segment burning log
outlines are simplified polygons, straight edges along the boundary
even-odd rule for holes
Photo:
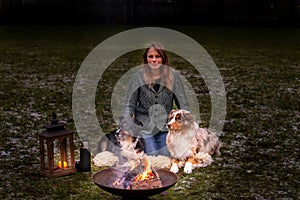
[[[136,181],[131,182],[131,188],[134,189],[152,189],[162,187],[162,184],[160,180],[158,179],[147,179],[138,181],[134,182]]]
[[[132,189],[130,182],[134,177],[133,174],[128,171],[129,172],[124,172],[124,175],[123,173],[122,177],[119,178],[115,181],[114,181],[112,185],[114,185],[112,186],[116,188],[127,189]]]
[[[113,187],[123,189],[137,189],[135,190],[142,189],[150,189],[162,187],[162,184],[159,177],[158,173],[153,169],[152,170],[151,164],[147,158],[145,155],[141,160],[140,165],[142,165],[143,169],[142,173],[138,168],[142,167],[140,166],[135,166],[134,168],[124,172],[121,177],[117,178],[112,184]],[[140,171],[136,174],[135,171]]]

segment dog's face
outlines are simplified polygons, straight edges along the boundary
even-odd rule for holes
[[[182,127],[183,127],[193,121],[194,121],[193,117],[189,111],[184,110],[180,109],[182,110],[172,110],[169,115],[167,126],[167,128],[171,131],[177,131],[182,129]]]
[[[117,138],[118,142],[120,145],[121,149],[125,150],[129,150],[134,151],[138,153],[143,151],[144,149],[145,143],[143,138],[141,137],[137,137],[132,135],[136,135],[137,134],[133,134],[131,130],[128,131],[122,130],[121,129],[120,133]]]
[[[120,121],[120,133],[118,136],[118,140],[122,149],[127,149],[127,150],[131,149],[135,149],[135,151],[143,151],[144,149],[144,142],[143,138],[141,138],[140,134],[141,126],[137,125],[131,118],[127,118],[123,117]]]
[[[124,147],[130,145],[128,144],[133,144],[134,140],[134,137],[129,133],[127,131],[121,130],[119,135],[118,135],[117,139],[120,144],[120,145],[123,149]]]

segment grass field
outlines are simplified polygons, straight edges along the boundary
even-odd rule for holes
[[[165,193],[151,197],[151,199],[297,199],[300,195],[300,134],[300,29],[228,27],[168,27],[179,31],[193,38],[201,44],[213,58],[223,78],[227,96],[227,113],[226,120],[221,138],[224,144],[220,155],[210,167],[195,170],[190,176],[179,172],[179,182]],[[49,122],[51,115],[54,111],[58,114],[58,118],[68,123],[67,128],[76,131],[72,115],[72,91],[77,71],[88,53],[104,39],[133,27],[53,26],[1,26],[0,31],[0,180],[0,199],[117,199],[118,197],[105,192],[92,183],[91,176],[79,173],[73,175],[51,179],[39,175],[39,159],[38,134],[43,130],[42,125]],[[105,71],[103,78],[99,83],[96,101],[97,114],[100,125],[105,132],[114,128],[110,105],[110,97],[114,84],[120,75],[132,67],[141,63],[141,51],[135,51],[119,58]],[[210,118],[210,103],[209,92],[203,81],[193,70],[190,64],[175,54],[170,54],[171,64],[182,73],[192,85],[200,103],[202,126],[208,126]],[[75,131],[75,140],[77,156],[80,140]],[[100,169],[93,166],[93,172]]]

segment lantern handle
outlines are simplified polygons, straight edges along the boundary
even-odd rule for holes
[[[58,121],[57,116],[55,112],[53,112],[51,122],[53,124],[57,124],[59,120]]]

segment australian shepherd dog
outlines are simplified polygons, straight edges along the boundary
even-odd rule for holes
[[[145,144],[144,140],[139,134],[140,130],[140,126],[136,125],[131,119],[126,119],[128,120],[122,120],[122,122],[118,128],[102,136],[98,144],[97,151],[97,153],[103,152],[107,151],[112,153],[118,157],[119,159],[119,164],[121,164],[125,163],[128,159],[133,159],[128,157],[128,156],[133,155],[138,155],[144,151],[144,148]]]
[[[217,135],[205,128],[199,128],[192,115],[189,111],[183,110],[172,110],[169,116],[167,126],[168,130],[167,141],[167,147],[170,153],[171,157],[171,167],[170,171],[176,174],[179,170],[179,168],[184,166],[184,172],[188,174],[192,173],[192,170],[199,167],[204,167],[210,165],[212,162],[212,154],[220,155],[220,151],[221,143]]]

